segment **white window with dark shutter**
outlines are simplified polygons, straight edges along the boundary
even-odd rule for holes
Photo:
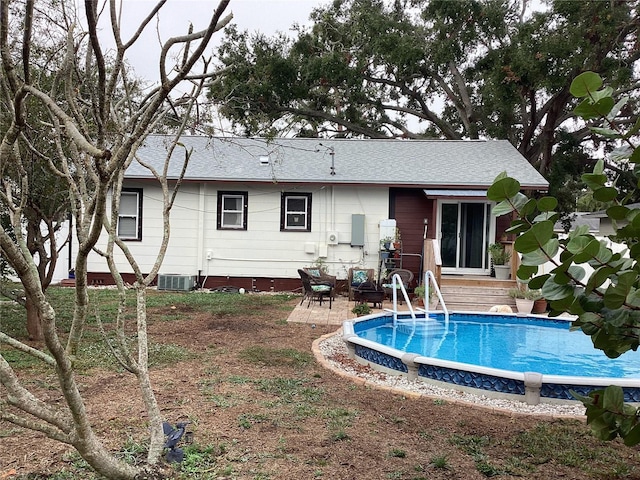
[[[307,193],[283,193],[281,204],[281,231],[311,231],[311,194]]]
[[[248,196],[247,192],[226,192],[220,191],[218,194],[218,208],[217,229],[226,229],[247,230],[247,214]]]
[[[121,193],[118,217],[117,234],[120,239],[125,240],[142,240],[142,189],[123,189]]]

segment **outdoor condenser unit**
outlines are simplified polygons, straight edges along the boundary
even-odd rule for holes
[[[188,291],[193,290],[196,282],[196,277],[191,275],[158,275],[158,281],[157,286],[158,290]]]

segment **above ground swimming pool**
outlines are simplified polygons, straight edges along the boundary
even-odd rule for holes
[[[640,402],[640,353],[628,352],[617,359],[611,359],[593,347],[590,337],[578,331],[570,332],[570,321],[545,317],[480,313],[452,313],[447,323],[442,313],[431,313],[427,320],[422,313],[415,320],[408,314],[399,315],[395,325],[392,313],[365,316],[358,322],[344,322],[343,336],[353,357],[374,367],[394,373],[407,373],[410,378],[441,382],[466,389],[479,389],[496,396],[524,396],[528,404],[541,401],[572,400],[571,390],[585,395],[591,390],[614,384],[622,386],[627,401]]]

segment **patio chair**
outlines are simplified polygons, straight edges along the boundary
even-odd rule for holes
[[[332,287],[332,300],[336,300],[335,299],[337,280],[336,276],[331,275],[325,272],[318,268],[308,267],[304,267],[303,270],[309,275],[310,275],[315,282],[326,283],[330,283]]]
[[[328,282],[321,282],[316,280],[302,269],[297,269],[303,285],[303,297],[300,303],[302,305],[305,299],[308,299],[307,309],[309,307],[311,302],[317,299],[322,306],[322,301],[325,296],[329,298],[329,307],[331,310],[332,306],[333,286]]]
[[[393,296],[393,287],[392,278],[395,274],[399,275],[406,290],[408,291],[410,284],[414,278],[414,274],[410,270],[404,269],[395,269],[389,272],[388,278],[383,281],[382,286],[389,299],[392,300]],[[398,291],[398,299],[401,303],[403,300],[402,296]],[[399,289],[399,285],[395,288]]]
[[[349,298],[350,302],[354,300],[354,288],[359,287],[362,283],[369,282],[375,282],[374,275],[374,269],[354,268],[350,268],[348,272],[348,278]]]

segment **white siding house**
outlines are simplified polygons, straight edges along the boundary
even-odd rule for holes
[[[403,241],[421,245],[424,220],[430,219],[430,236],[440,234],[437,201],[464,202],[465,192],[473,192],[473,200],[488,203],[482,194],[502,170],[518,179],[525,189],[546,190],[547,181],[506,141],[431,141],[316,139],[272,139],[184,137],[180,140],[193,153],[171,215],[171,240],[160,274],[196,275],[206,287],[226,284],[262,289],[281,289],[287,286],[285,281],[300,283],[297,270],[321,259],[332,274],[344,279],[350,266],[377,268],[380,236],[379,225],[382,220],[404,216]],[[136,162],[127,170],[121,206],[119,231],[144,271],[148,271],[154,262],[162,234],[162,198],[158,183],[146,168]],[[155,136],[148,139],[138,153],[140,159],[157,167],[162,164],[166,155],[165,137]],[[90,258],[89,273],[96,283],[109,283],[105,261],[96,254]],[[393,192],[410,192],[423,207],[411,207],[402,215]],[[495,221],[486,220],[482,225],[483,250],[495,234]],[[177,178],[184,156],[183,150],[172,157],[168,178]],[[411,230],[407,222],[416,224],[416,239],[407,238]],[[118,261],[124,273],[130,271],[121,257]],[[364,217],[364,236],[357,222]]]

